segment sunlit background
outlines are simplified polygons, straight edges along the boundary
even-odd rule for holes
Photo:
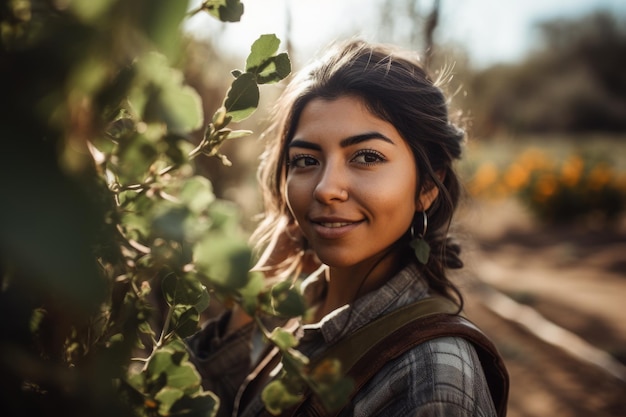
[[[434,6],[435,1],[375,0],[258,0],[245,3],[245,13],[240,22],[233,24],[222,24],[205,15],[194,16],[187,24],[188,30],[198,37],[213,39],[219,34],[224,37],[230,47],[237,45],[244,54],[252,43],[261,33],[275,33],[282,39],[290,38],[297,63],[308,60],[311,54],[323,47],[332,39],[357,35],[372,40],[393,41],[407,46],[422,30],[421,23]],[[435,34],[437,44],[454,45],[465,50],[474,65],[481,68],[498,63],[519,62],[529,53],[540,48],[543,44],[536,26],[543,21],[566,18],[574,19],[596,11],[604,11],[615,16],[622,16],[626,11],[626,3],[619,0],[581,0],[577,1],[557,0],[548,2],[540,0],[516,1],[476,0],[440,1],[439,21]]]
[[[179,340],[195,332],[199,323],[236,301],[256,312],[273,298],[263,291],[262,277],[248,272],[253,255],[247,240],[262,209],[256,174],[271,107],[287,82],[278,70],[268,77],[276,83],[262,85],[255,71],[244,66],[252,43],[263,34],[277,34],[295,72],[333,41],[351,37],[397,44],[418,52],[432,74],[447,70],[453,75],[446,87],[452,116],[467,132],[465,155],[458,168],[466,192],[451,232],[461,243],[465,268],[454,278],[465,295],[466,314],[490,335],[502,353],[511,373],[510,417],[626,417],[626,323],[622,309],[626,295],[626,4],[625,0],[243,0],[245,10],[240,22],[221,23],[214,7],[220,4],[238,17],[240,0],[24,0],[9,0],[0,5],[0,191],[0,375],[1,415],[118,416],[128,403],[141,415],[173,415],[173,407],[193,398],[204,416],[216,404],[199,389],[199,378],[181,358],[187,353]],[[184,371],[189,397],[160,396],[170,389],[166,375],[134,372],[161,355],[178,358],[168,372]],[[231,71],[243,69],[254,99],[226,105],[234,78]],[[265,49],[254,54],[256,62],[275,63],[277,56]],[[231,128],[243,136],[222,143]],[[232,121],[223,113],[252,113]],[[110,380],[129,382],[114,387]]]
[[[464,240],[467,268],[461,282],[468,294],[468,311],[493,334],[511,365],[512,380],[510,416],[576,416],[589,414],[609,416],[626,415],[626,402],[618,393],[625,388],[626,328],[621,311],[626,292],[626,78],[620,59],[626,55],[626,2],[615,0],[548,1],[444,0],[440,1],[398,0],[343,1],[323,0],[245,1],[245,13],[240,23],[223,24],[199,15],[189,20],[185,29],[200,43],[208,43],[211,50],[230,57],[235,68],[259,34],[277,33],[296,70],[332,41],[355,36],[373,41],[391,42],[426,54],[427,38],[425,27],[436,10],[437,22],[432,35],[430,71],[452,66],[454,77],[448,89],[452,97],[451,107],[467,130],[468,143],[464,162],[459,166],[470,198],[460,209],[458,235]],[[233,167],[209,166],[207,171],[223,180],[220,190],[251,214],[259,211],[253,172],[262,142],[256,137],[249,139],[249,146],[233,146],[231,156],[240,158]],[[259,133],[265,125],[265,111],[282,86],[265,89],[264,106],[248,126]]]

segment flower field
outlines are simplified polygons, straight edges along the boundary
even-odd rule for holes
[[[466,190],[474,199],[501,199],[514,197],[527,207],[538,220],[553,223],[564,223],[576,221],[586,221],[605,223],[613,221],[626,211],[626,141],[622,138],[581,138],[569,139],[556,138],[531,138],[523,140],[470,143],[461,170],[466,180]]]

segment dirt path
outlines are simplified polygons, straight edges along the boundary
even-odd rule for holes
[[[626,301],[626,229],[623,222],[607,230],[572,227],[549,228],[539,227],[513,202],[501,202],[479,207],[477,211],[467,212],[464,227],[467,266],[464,286],[468,314],[492,337],[503,353],[511,375],[509,417],[552,416],[565,417],[600,416],[613,417],[626,416],[626,381],[623,376],[626,368],[626,332],[624,305]],[[515,302],[528,307],[556,326],[547,328],[554,343],[544,342],[517,321],[517,317],[503,318],[494,312],[496,306],[485,298],[481,289],[485,283]],[[576,356],[577,342],[607,356],[610,364],[616,364],[614,375],[591,361],[594,352]],[[530,327],[536,331],[537,324]]]
[[[493,339],[503,354],[510,374],[511,386],[508,413],[508,417],[532,417],[547,416],[570,417],[621,417],[626,416],[626,383],[615,379],[599,368],[573,358],[558,348],[540,341],[524,329],[498,317],[478,303],[469,300],[467,308],[468,313]]]

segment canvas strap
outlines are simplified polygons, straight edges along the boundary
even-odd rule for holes
[[[345,372],[354,382],[354,387],[349,404],[359,391],[384,365],[414,347],[426,341],[436,338],[449,336],[462,337],[471,342],[475,347],[488,383],[498,416],[502,417],[506,415],[509,387],[509,377],[502,359],[496,347],[477,326],[467,319],[457,314],[458,306],[446,298],[437,296],[424,299],[389,313],[356,331],[356,332],[332,346],[313,362],[313,366],[327,358],[339,359]],[[290,416],[304,415],[309,416],[331,417],[339,415],[342,409],[331,411],[326,410],[318,396],[307,393],[304,400],[281,415]]]

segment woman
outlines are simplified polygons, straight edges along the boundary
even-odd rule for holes
[[[277,113],[276,132],[262,158],[259,176],[265,199],[265,216],[252,238],[262,250],[257,267],[273,279],[286,279],[317,270],[307,281],[306,293],[313,309],[312,320],[301,324],[298,349],[311,358],[318,357],[328,348],[376,320],[417,301],[437,295],[456,302],[455,314],[462,310],[462,297],[447,275],[447,268],[461,268],[458,246],[451,243],[446,235],[462,189],[452,163],[460,157],[464,135],[448,118],[447,101],[440,88],[431,80],[415,59],[389,47],[352,41],[334,47],[329,53],[296,76],[283,95]],[[492,416],[497,413],[475,346],[465,338],[454,335],[427,340],[388,361],[359,389],[341,415],[380,416]],[[249,317],[235,309],[209,324],[189,342],[206,386],[223,400],[219,415],[257,416],[264,409],[258,391],[242,399],[237,393],[252,364],[250,342],[255,329]],[[302,415],[313,415],[303,406]]]

